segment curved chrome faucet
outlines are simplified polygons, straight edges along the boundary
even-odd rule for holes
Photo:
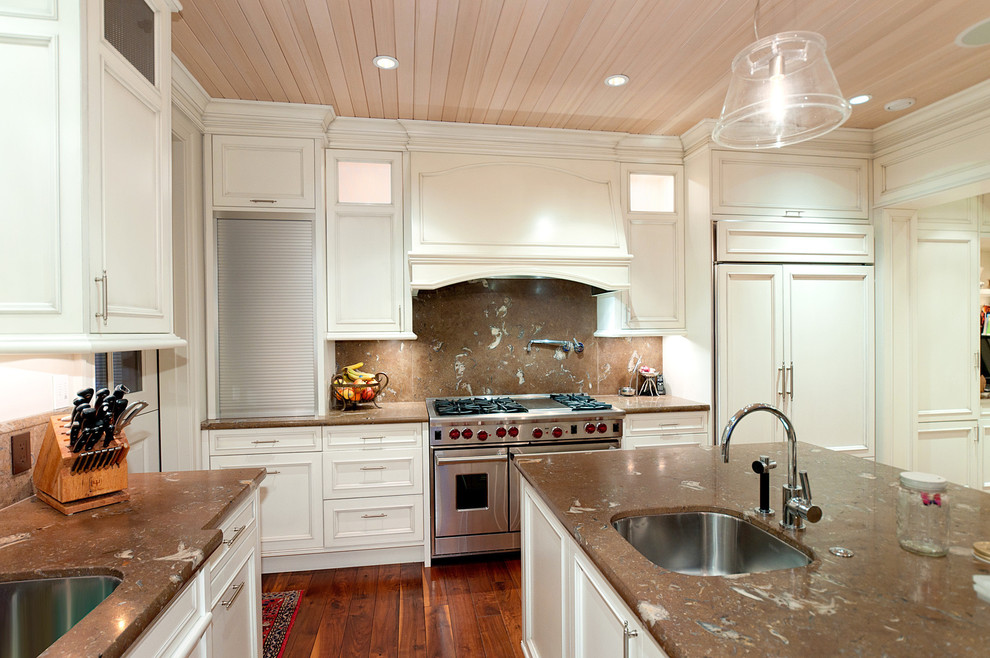
[[[526,351],[530,353],[532,345],[544,345],[557,346],[561,348],[563,352],[568,353],[573,347],[574,353],[580,353],[584,351],[584,345],[575,338],[574,341],[541,339],[530,340],[526,347]]]
[[[720,439],[723,462],[728,463],[731,434],[740,420],[751,413],[758,411],[766,411],[777,417],[783,425],[789,443],[788,462],[788,482],[783,487],[783,517],[780,523],[785,529],[803,529],[805,519],[812,523],[818,522],[822,516],[821,508],[812,504],[812,497],[807,472],[803,471],[798,472],[797,463],[797,444],[795,431],[792,423],[786,415],[774,406],[763,403],[754,403],[739,409],[727,422]]]

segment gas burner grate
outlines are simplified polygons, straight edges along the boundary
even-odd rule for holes
[[[442,416],[458,416],[501,413],[524,413],[529,410],[518,402],[506,397],[497,398],[474,398],[440,399],[434,401],[434,408],[437,415]]]
[[[611,409],[612,405],[607,403],[601,402],[586,394],[551,394],[550,398],[557,402],[565,405],[575,411],[595,411]]]

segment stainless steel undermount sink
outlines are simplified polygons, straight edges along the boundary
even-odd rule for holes
[[[0,582],[0,656],[7,658],[33,658],[45,650],[112,593],[122,580],[114,576],[98,575],[94,576],[60,577],[6,582]]]
[[[812,559],[800,550],[743,519],[722,512],[692,511],[626,517],[613,522],[612,526],[638,551],[653,563],[670,571],[699,576],[722,576],[802,567],[811,563]]]

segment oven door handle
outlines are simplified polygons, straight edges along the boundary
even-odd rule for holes
[[[499,455],[485,456],[446,457],[440,457],[436,458],[436,462],[437,466],[452,463],[473,463],[496,462],[505,461],[507,457],[504,453]]]

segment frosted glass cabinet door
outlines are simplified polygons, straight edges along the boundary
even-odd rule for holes
[[[401,154],[372,152],[329,150],[327,154],[327,221],[328,339],[356,339],[395,338],[411,327],[408,287],[405,283],[401,177],[402,169]]]
[[[780,393],[782,385],[781,367],[784,353],[782,267],[778,265],[719,265],[717,275],[716,364],[717,372],[716,437],[737,409],[752,403],[766,402],[780,407],[783,403]],[[758,443],[781,439],[780,423],[769,414],[761,413],[749,416],[739,423],[732,436],[732,443]]]

